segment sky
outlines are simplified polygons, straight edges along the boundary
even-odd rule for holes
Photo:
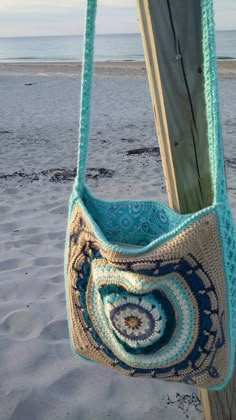
[[[17,36],[67,35],[83,34],[83,27],[85,0],[0,0],[0,36],[4,37]],[[97,33],[135,33],[139,32],[137,17],[135,6],[135,0],[98,0],[98,4]],[[214,0],[215,4],[215,17],[217,30],[225,30],[236,29],[236,0]]]

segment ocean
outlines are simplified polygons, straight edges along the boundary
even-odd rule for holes
[[[66,36],[22,37],[0,38],[0,62],[37,62],[78,61],[82,61],[83,39],[81,35],[75,36]],[[140,34],[111,34],[107,35],[97,35],[95,43],[95,61],[123,61],[127,60],[136,61],[142,61],[144,58],[142,44]],[[217,57],[223,59],[236,59],[236,31],[216,31]]]

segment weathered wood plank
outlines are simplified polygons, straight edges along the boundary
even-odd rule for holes
[[[178,194],[175,170],[170,146],[170,141],[166,113],[159,68],[159,64],[157,58],[157,53],[155,44],[154,33],[150,29],[152,26],[151,17],[149,11],[149,2],[145,1],[137,1],[137,3],[142,32],[142,39],[143,39],[147,70],[148,74],[150,90],[152,101],[155,121],[158,137],[163,140],[159,142],[167,190],[168,197],[171,208],[179,208]]]
[[[167,187],[170,205],[182,213],[193,212],[209,205],[213,201],[207,144],[207,129],[204,92],[203,67],[201,40],[201,17],[200,0],[149,0],[137,1],[140,22],[142,29],[146,60],[154,113],[159,139],[163,139],[160,143],[163,166]]]
[[[209,409],[210,416],[208,417],[205,415],[205,419],[218,420],[232,420],[236,419],[236,370],[235,370],[232,378],[228,385],[221,391],[215,392],[211,392],[207,393]],[[205,397],[204,392],[202,397]],[[205,405],[203,409],[205,410]],[[207,404],[206,407],[207,409]]]
[[[170,206],[182,213],[194,212],[211,204],[213,199],[208,150],[207,127],[204,92],[202,42],[200,0],[136,0],[144,47],[145,57],[155,119],[160,147]],[[201,390],[201,397],[205,420],[231,420],[236,419],[236,371],[228,386],[222,391],[209,393],[205,390]]]

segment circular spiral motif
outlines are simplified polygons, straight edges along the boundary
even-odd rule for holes
[[[115,247],[111,252],[105,245],[99,247],[99,242],[90,232],[86,218],[86,235],[81,236],[82,222],[79,228],[79,238],[73,228],[70,238],[71,242],[72,259],[68,268],[71,289],[67,289],[70,302],[72,336],[75,351],[118,372],[133,376],[149,377],[195,383],[199,386],[203,386],[211,380],[215,383],[227,373],[223,360],[228,358],[227,327],[228,313],[225,312],[225,302],[221,302],[223,285],[219,268],[219,278],[211,265],[207,270],[206,255],[210,254],[209,246],[204,243],[205,228],[210,221],[203,225],[203,239],[196,244],[196,235],[200,222],[196,222],[196,232],[187,225],[177,240],[173,238],[146,251],[137,252],[132,249],[122,252]],[[137,230],[131,228],[131,236],[135,246],[143,240],[149,239],[153,229],[164,231],[164,223],[172,220],[168,212],[159,210],[159,217],[156,224],[158,209],[151,208],[146,225],[141,213],[137,212]],[[125,244],[121,239],[127,239],[131,219],[129,203],[124,204],[124,211],[118,212],[117,207],[110,209],[104,220],[106,227],[104,233],[108,241],[114,236],[112,220],[117,221],[118,226],[122,220],[124,230],[117,230],[116,240]],[[75,257],[74,245],[78,245],[80,249],[80,255]],[[211,249],[217,246],[213,236]],[[189,244],[184,243],[189,233]],[[206,220],[211,220],[207,214]]]
[[[131,347],[148,346],[154,341],[159,339],[163,332],[165,324],[165,317],[163,314],[161,307],[157,307],[157,305],[149,303],[147,299],[131,297],[122,297],[111,303],[107,303],[105,306],[105,312],[110,323],[115,332],[120,339],[125,342]]]
[[[152,276],[141,268],[139,273],[135,273],[101,265],[97,265],[93,270],[88,289],[87,300],[90,309],[89,314],[103,345],[105,353],[119,362],[122,367],[128,370],[135,369],[136,373],[145,374],[149,372],[168,376],[174,373],[178,376],[180,371],[185,375],[189,373],[195,360],[202,365],[207,356],[206,352],[211,330],[214,326],[211,319],[211,304],[215,304],[214,295],[209,287],[209,295],[205,291],[205,282],[210,280],[199,270],[194,272],[195,261],[181,259],[178,263],[172,262],[158,264],[158,276]],[[157,265],[151,269],[154,275]]]
[[[161,369],[167,366],[174,366],[176,360],[181,361],[186,360],[185,368],[189,367],[188,362],[194,342],[199,348],[204,344],[197,340],[197,334],[199,330],[198,304],[191,290],[184,279],[180,275],[159,277],[145,283],[145,276],[134,276],[114,268],[106,270],[105,266],[95,268],[93,280],[90,284],[89,295],[90,299],[89,304],[92,310],[91,314],[94,324],[107,347],[123,362],[138,369]],[[174,268],[174,263],[170,266],[165,264],[165,271]],[[142,295],[136,292],[142,288]]]

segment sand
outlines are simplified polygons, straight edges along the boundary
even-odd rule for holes
[[[0,420],[65,420],[105,420],[172,419],[177,416],[179,420],[185,419],[200,420],[202,416],[197,389],[182,385],[169,384],[154,380],[125,378],[97,365],[82,361],[71,352],[67,327],[63,272],[63,257],[68,202],[76,165],[80,65],[76,64],[44,64],[0,65],[1,120],[0,125],[0,341]],[[90,156],[86,180],[94,193],[103,198],[157,198],[167,203],[166,193],[153,120],[148,87],[143,63],[102,63],[97,66],[94,87]],[[236,156],[235,139],[236,91],[235,66],[220,63],[220,84],[227,177],[230,200],[236,219]]]
[[[38,74],[39,76],[48,75],[58,75],[73,76],[80,75],[82,67],[80,62],[64,62],[46,63],[48,62],[38,63],[33,62],[29,63],[0,63],[0,74],[15,75],[16,73],[19,75],[30,75],[34,76]],[[108,61],[95,63],[95,72],[96,76],[137,76],[146,76],[146,67],[145,62],[140,61],[136,62],[127,60],[122,62]],[[218,66],[219,76],[222,78],[236,78],[236,60],[218,60]]]

